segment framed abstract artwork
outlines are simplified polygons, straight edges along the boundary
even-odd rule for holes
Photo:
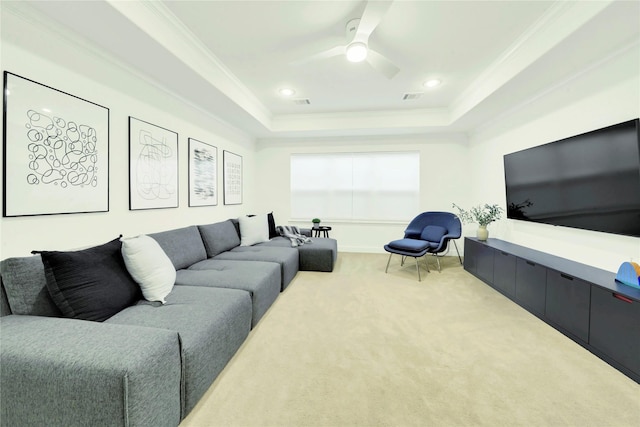
[[[129,180],[130,184],[129,197],[130,210],[169,208],[177,208],[179,204],[178,193],[178,133],[129,116]]]
[[[109,109],[81,98],[5,71],[4,75],[3,180],[3,216],[8,217],[109,211]]]
[[[217,205],[218,196],[217,191],[217,147],[205,143],[189,137],[189,207],[206,206],[213,206]]]
[[[242,204],[243,172],[242,158],[241,156],[225,150],[223,152],[223,168],[224,204],[227,205]]]

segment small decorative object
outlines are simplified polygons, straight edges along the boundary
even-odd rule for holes
[[[313,220],[312,218],[313,228],[319,228],[319,225],[321,221],[319,218],[314,218]]]
[[[242,204],[243,174],[243,165],[241,156],[223,149],[223,167],[224,205],[233,205]]]
[[[477,231],[477,236],[479,240],[484,241],[488,239],[488,231],[487,226],[492,222],[500,219],[503,209],[496,204],[491,205],[487,204],[475,206],[468,210],[465,210],[458,206],[454,202],[453,207],[457,208],[459,212],[459,217],[463,223],[478,223],[479,227]]]
[[[640,265],[634,262],[624,262],[620,267],[617,273],[615,280],[626,285],[631,286],[636,288],[640,288]]]
[[[129,152],[130,210],[169,208],[177,208],[179,204],[178,193],[178,134],[162,127],[129,116]]]
[[[4,123],[3,146],[4,151],[3,216],[10,217],[72,213],[109,212],[109,109],[81,98],[5,71],[4,76]]]

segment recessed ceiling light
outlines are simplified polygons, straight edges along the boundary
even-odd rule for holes
[[[437,79],[431,79],[424,82],[423,86],[429,88],[433,88],[438,86],[441,84],[441,80]]]
[[[294,90],[290,88],[282,88],[278,91],[280,95],[285,97],[289,97],[295,94],[296,93],[295,90]]]

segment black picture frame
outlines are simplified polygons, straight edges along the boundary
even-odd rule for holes
[[[3,217],[11,217],[101,212],[109,212],[109,108],[21,76],[5,71],[3,77],[4,86],[3,137]]]
[[[242,156],[223,149],[223,174],[224,196],[224,205],[237,205],[242,204],[243,186],[243,162]]]
[[[139,119],[129,116],[129,210],[136,210],[172,208],[177,208],[179,204],[178,133]]]
[[[217,174],[218,171],[217,164],[218,157],[217,152],[217,147],[198,140],[193,138],[188,138],[189,158],[189,207],[214,206],[218,205]]]

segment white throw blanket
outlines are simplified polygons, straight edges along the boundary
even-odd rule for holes
[[[303,244],[308,243],[312,243],[312,240],[308,237],[300,233],[299,227],[294,226],[280,226],[280,232],[281,236],[285,237],[290,239],[292,247],[296,247]]]

